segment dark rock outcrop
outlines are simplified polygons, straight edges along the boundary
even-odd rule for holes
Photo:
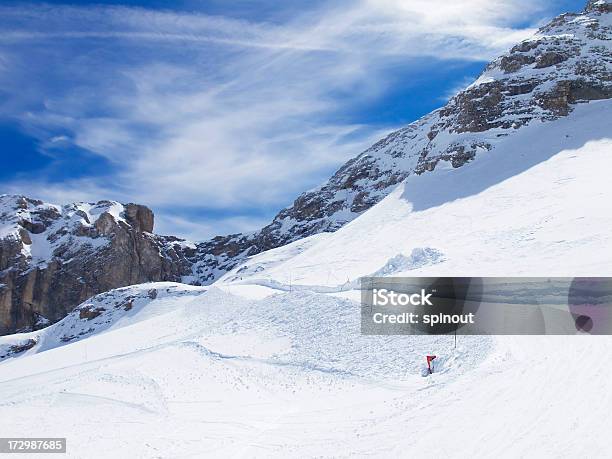
[[[153,213],[146,207],[133,204],[122,205],[104,200],[95,204],[73,204],[62,207],[49,205],[24,196],[0,196],[0,220],[5,226],[5,233],[0,240],[0,334],[23,330],[30,330],[60,320],[77,305],[95,294],[122,286],[152,281],[169,280],[180,281],[185,273],[190,272],[191,262],[185,258],[190,252],[182,240],[153,235]]]

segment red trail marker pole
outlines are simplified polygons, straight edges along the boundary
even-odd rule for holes
[[[432,361],[438,356],[432,355],[428,355],[426,356],[429,373],[432,374],[433,372],[432,365]]]

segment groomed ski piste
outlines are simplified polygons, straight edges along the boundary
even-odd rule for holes
[[[602,101],[577,105],[571,115],[553,122],[527,125],[498,148],[460,169],[439,166],[433,173],[411,176],[383,201],[335,233],[317,235],[253,257],[208,288],[168,283],[145,284],[114,290],[89,299],[60,322],[37,332],[0,337],[0,431],[3,437],[67,437],[67,457],[408,457],[418,454],[441,457],[610,457],[608,416],[611,411],[612,336],[459,336],[456,350],[452,336],[361,336],[358,278],[372,274],[402,276],[612,276],[612,220],[609,172],[612,168],[611,102]],[[427,354],[437,354],[432,375],[425,370]]]

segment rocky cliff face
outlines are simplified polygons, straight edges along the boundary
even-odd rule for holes
[[[517,45],[488,65],[477,81],[451,99],[446,106],[387,136],[344,165],[327,181],[320,186],[299,196],[291,206],[281,211],[268,226],[253,233],[221,236],[195,244],[175,238],[153,235],[153,212],[142,206],[104,201],[94,204],[79,203],[60,207],[17,196],[0,196],[0,334],[39,327],[62,318],[74,307],[90,296],[117,287],[149,281],[179,281],[195,284],[210,283],[251,255],[321,232],[336,230],[378,202],[410,174],[422,174],[440,167],[458,168],[493,149],[528,123],[550,122],[570,114],[576,104],[612,97],[612,5],[606,0],[590,0],[582,13],[561,15],[539,30],[535,36]]]
[[[134,204],[122,205],[114,202],[102,201],[95,204],[78,203],[60,207],[24,197],[0,195],[0,334],[37,328],[61,319],[79,303],[95,294],[121,286],[163,279],[181,280],[181,274],[189,270],[191,264],[184,258],[196,250],[192,246],[175,238],[152,235],[154,214],[146,207]]]

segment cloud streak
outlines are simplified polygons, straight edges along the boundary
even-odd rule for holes
[[[538,19],[544,13],[528,1],[472,0],[451,3],[440,0],[334,2],[292,11],[283,22],[247,21],[212,15],[122,7],[85,7],[24,4],[0,9],[0,79],[5,95],[0,104],[0,117],[18,122],[23,130],[39,140],[41,151],[59,161],[70,161],[71,145],[107,160],[108,167],[88,177],[67,177],[51,184],[42,171],[27,178],[0,183],[2,189],[64,200],[106,198],[142,202],[162,213],[163,230],[169,231],[173,222],[190,235],[203,237],[228,230],[251,229],[306,188],[314,186],[341,163],[366,147],[391,126],[364,124],[351,112],[388,92],[394,72],[401,70],[408,78],[417,74],[425,61],[486,60],[533,31],[529,28],[514,28],[515,23]],[[222,211],[230,216],[202,225],[199,234],[188,211],[178,217],[174,208]]]

